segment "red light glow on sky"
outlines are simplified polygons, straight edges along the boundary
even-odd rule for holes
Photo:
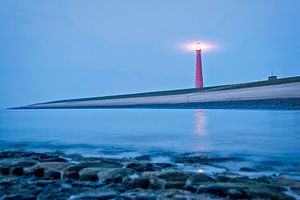
[[[201,50],[207,52],[208,52],[218,49],[218,45],[214,43],[210,42],[200,41],[192,41],[188,42],[182,43],[180,45],[180,49],[184,51],[190,51]]]

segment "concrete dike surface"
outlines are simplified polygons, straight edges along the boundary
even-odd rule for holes
[[[44,109],[67,108],[253,108],[269,108],[292,109],[300,109],[300,76],[299,76],[280,79],[245,83],[208,87],[197,89],[194,88],[188,89],[163,91],[142,93],[121,95],[74,99],[48,102],[29,105],[15,108],[16,109]]]

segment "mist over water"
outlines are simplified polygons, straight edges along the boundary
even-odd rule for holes
[[[79,153],[84,155],[121,157],[148,154],[155,156],[163,156],[178,153],[198,152],[210,154],[225,155],[238,155],[243,157],[256,156],[268,158],[296,159],[300,157],[300,126],[299,111],[257,110],[193,110],[143,109],[102,109],[97,110],[1,110],[0,115],[0,149],[17,149],[37,151],[63,151],[67,153]]]

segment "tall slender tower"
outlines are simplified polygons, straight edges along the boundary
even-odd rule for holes
[[[195,83],[195,88],[203,88],[203,82],[202,67],[201,50],[202,50],[201,47],[201,43],[199,42],[197,42],[195,47],[196,53],[196,66]]]

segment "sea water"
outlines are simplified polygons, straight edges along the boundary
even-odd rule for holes
[[[298,166],[300,159],[300,110],[243,110],[209,109],[205,110],[197,109],[112,109],[58,110],[0,110],[0,149],[9,150],[50,151],[62,151],[66,153],[77,153],[88,156],[129,157],[147,154],[156,157],[169,157],[174,154],[191,153],[197,153],[222,156],[238,156],[242,158],[262,158],[268,160],[276,159],[282,162],[289,161]]]

